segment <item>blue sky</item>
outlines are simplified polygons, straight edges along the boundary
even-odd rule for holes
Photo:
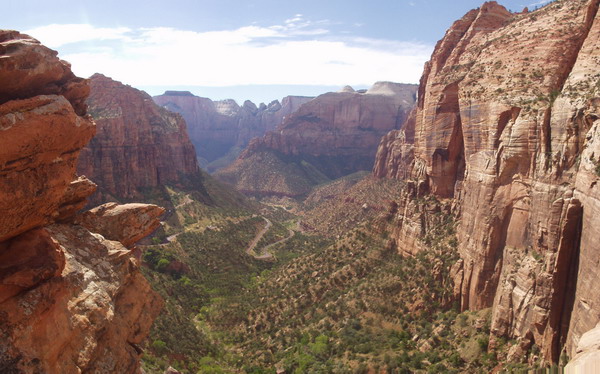
[[[198,95],[215,99],[234,98],[240,103],[247,98],[259,103],[279,99],[287,94],[312,95],[338,89],[347,84],[364,89],[379,80],[417,83],[424,63],[428,59],[435,44],[455,20],[483,2],[472,0],[298,0],[294,1],[254,0],[149,0],[55,1],[4,0],[3,11],[0,15],[0,27],[29,33],[50,47],[59,51],[60,57],[70,62],[76,74],[86,76],[99,72],[155,95],[167,89],[187,89]],[[512,11],[519,11],[526,6],[532,8],[549,2],[537,0],[501,0],[497,1]]]

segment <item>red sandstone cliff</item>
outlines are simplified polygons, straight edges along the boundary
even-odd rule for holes
[[[162,305],[160,297],[150,289],[130,251],[118,241],[111,241],[79,225],[72,224],[76,212],[85,204],[87,196],[95,190],[95,185],[84,177],[75,176],[76,161],[80,151],[95,133],[94,123],[86,113],[85,101],[89,88],[86,81],[73,75],[68,64],[58,59],[55,52],[41,45],[38,41],[17,32],[0,30],[0,150],[0,373],[64,373],[103,372],[136,373],[140,369],[141,345]],[[162,208],[147,205],[121,208],[118,220],[122,226],[136,230],[135,238],[145,235],[157,224]],[[126,241],[132,237],[116,234],[112,239]]]
[[[79,160],[78,171],[92,179],[100,186],[99,192],[94,198],[94,202],[103,202],[111,200],[128,200],[141,198],[144,190],[165,185],[179,185],[200,176],[194,148],[187,134],[185,122],[182,117],[156,105],[148,94],[96,73],[90,80],[91,93],[87,101],[89,110],[97,125],[97,134],[82,152]]]
[[[241,107],[234,100],[213,101],[207,98],[198,97],[186,91],[168,91],[161,95],[153,98],[157,104],[174,112],[181,114],[186,121],[191,141],[195,145],[198,156],[205,163],[209,171],[213,171],[228,164],[228,159],[236,157],[252,138],[263,136],[268,131],[272,130],[282,122],[284,118],[294,112],[303,104],[313,99],[309,97],[291,96],[285,97],[282,102],[274,101],[268,105],[262,104],[258,107],[250,101],[246,101]],[[211,163],[225,156],[221,162]]]
[[[600,297],[594,287],[600,271],[597,262],[600,249],[598,245],[600,204],[599,174],[600,144],[600,20],[598,0],[556,1],[533,13],[513,14],[494,2],[488,2],[456,22],[437,45],[421,79],[418,104],[402,130],[389,133],[381,142],[374,169],[375,176],[406,179],[420,196],[429,193],[452,199],[453,208],[459,219],[458,235],[461,260],[453,269],[456,291],[463,309],[493,308],[492,335],[518,339],[507,359],[516,359],[535,342],[545,359],[556,361],[564,346],[571,357],[582,334],[600,322]]]
[[[215,175],[234,185],[240,190],[248,193],[257,194],[301,195],[307,193],[314,184],[330,179],[334,179],[358,171],[371,169],[379,141],[388,131],[399,128],[414,104],[416,89],[415,85],[400,84],[388,82],[379,82],[366,92],[359,93],[348,87],[339,92],[323,94],[303,105],[286,119],[276,130],[268,132],[261,138],[253,139],[235,163]],[[299,174],[304,176],[301,182],[296,181]],[[254,167],[260,163],[264,167]]]

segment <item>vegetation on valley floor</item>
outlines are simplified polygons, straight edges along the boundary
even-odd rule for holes
[[[170,193],[178,207],[175,215],[180,221],[192,216],[195,222],[182,225],[183,231],[171,242],[147,247],[143,256],[146,276],[166,300],[165,310],[155,323],[144,358],[147,373],[161,373],[169,364],[186,373],[275,373],[277,369],[290,373],[406,373],[410,372],[441,373],[485,372],[497,367],[497,357],[504,357],[510,342],[502,341],[488,353],[490,310],[459,313],[454,299],[450,268],[458,260],[453,215],[437,212],[436,225],[421,239],[429,247],[412,258],[399,255],[387,233],[394,223],[387,215],[367,221],[334,240],[298,231],[298,219],[285,209],[274,204],[253,212],[246,208],[225,210],[187,201],[185,193],[172,189]],[[265,226],[267,215],[273,224],[260,240],[256,250],[275,242],[269,249],[277,261],[261,261],[244,252],[247,246]],[[423,203],[436,204],[437,200],[427,199]],[[290,229],[294,230],[293,235],[286,241]]]

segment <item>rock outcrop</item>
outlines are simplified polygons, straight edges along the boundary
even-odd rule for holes
[[[75,222],[92,232],[100,234],[107,239],[121,242],[125,247],[129,248],[141,239],[149,235],[157,229],[160,225],[159,217],[165,212],[165,209],[155,205],[147,204],[133,203],[120,205],[115,203],[106,203],[83,213],[78,216]]]
[[[87,81],[74,77],[68,64],[56,58],[56,54],[33,39],[16,31],[0,31],[0,132],[0,192],[0,373],[63,373],[104,372],[137,373],[140,367],[141,345],[161,307],[162,300],[151,288],[140,272],[131,251],[118,242],[109,240],[73,223],[76,213],[97,186],[84,177],[75,177],[76,161],[80,151],[95,133],[94,123],[85,112],[85,101],[88,90]],[[158,223],[156,217],[138,217],[141,227],[151,227]]]
[[[89,89],[84,80],[74,77],[67,63],[58,59],[55,52],[43,46],[36,40],[15,31],[1,31],[0,36],[0,105],[0,161],[0,190],[14,192],[0,194],[0,241],[52,221],[73,178],[78,152],[94,134],[95,128],[91,121],[78,115],[85,112],[84,101]]]
[[[155,96],[154,101],[165,108],[182,115],[186,121],[191,140],[195,147],[198,157],[201,161],[203,167],[212,172],[231,163],[247,145],[252,138],[263,136],[266,132],[272,130],[282,122],[284,118],[294,112],[303,104],[312,99],[311,97],[291,96],[286,97],[280,102],[276,100],[267,105],[261,103],[258,107],[250,101],[245,101],[241,107],[233,100],[213,101],[207,98],[198,97],[186,91],[166,91],[163,95]]]
[[[100,186],[99,191],[91,200],[95,203],[102,203],[108,201],[129,201],[142,198],[148,190],[166,185],[183,185],[195,183],[200,187],[201,179],[194,148],[187,134],[185,122],[182,117],[156,105],[148,94],[96,73],[90,80],[91,92],[87,101],[89,110],[97,125],[97,134],[81,153],[78,168],[79,173],[87,176]]]
[[[582,335],[578,343],[576,351],[576,356],[569,362],[564,371],[567,374],[592,374],[597,373],[600,366],[600,323],[596,327]]]
[[[362,93],[346,88],[339,92],[323,94],[303,105],[286,119],[276,130],[266,133],[263,137],[252,140],[248,147],[232,165],[216,174],[219,178],[234,185],[240,190],[250,194],[299,196],[308,193],[315,184],[363,170],[371,170],[379,141],[388,131],[399,128],[414,104],[417,86],[413,85],[384,82],[379,82],[366,92]],[[275,159],[271,163],[273,167],[267,167],[266,159]],[[249,167],[262,163],[266,168]],[[302,178],[302,184],[295,181],[298,177]],[[254,183],[261,180],[266,182]],[[294,172],[295,168],[301,172]]]
[[[598,186],[600,150],[600,77],[599,73],[600,21],[598,0],[555,1],[535,12],[512,14],[495,2],[489,2],[456,21],[437,45],[421,79],[418,103],[402,130],[389,133],[381,142],[374,169],[375,176],[403,179],[411,182],[422,196],[429,193],[452,200],[452,206],[460,221],[457,230],[461,260],[453,268],[457,293],[462,309],[493,308],[491,343],[499,335],[517,340],[507,360],[518,360],[534,343],[541,348],[541,357],[556,362],[563,348],[572,357],[579,338],[600,321],[600,297],[594,286],[600,271],[597,262],[600,248],[595,241],[599,234],[600,190]]]

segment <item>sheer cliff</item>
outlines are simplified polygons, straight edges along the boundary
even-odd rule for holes
[[[582,334],[596,326],[600,319],[600,298],[593,288],[598,275],[598,217],[600,210],[599,168],[600,120],[600,20],[598,0],[554,1],[535,12],[511,13],[495,2],[489,2],[456,21],[437,45],[421,79],[417,106],[401,130],[390,132],[380,144],[374,169],[375,176],[406,180],[416,198],[432,194],[450,201],[453,213],[460,219],[457,230],[460,259],[453,269],[456,295],[463,310],[492,307],[491,345],[497,344],[499,337],[517,339],[506,359],[517,360],[536,345],[544,359],[556,362],[563,350],[571,357]],[[411,221],[411,212],[399,210],[396,239],[398,247],[411,240],[417,242],[420,231],[402,226]]]
[[[186,128],[186,124],[182,117],[156,105],[148,94],[99,74],[95,74],[90,79],[90,95],[87,101],[89,112],[96,122],[97,134],[86,147],[82,150],[77,170],[92,179],[100,186],[98,192],[93,198],[93,202],[117,201],[139,199],[149,190],[167,185],[185,185],[194,184],[196,189],[202,189],[200,172],[193,146],[189,139]]]
[[[0,294],[0,373],[61,373],[106,372],[139,373],[142,345],[153,321],[160,311],[162,300],[151,288],[140,272],[132,251],[133,241],[148,234],[159,225],[158,218],[165,210],[153,205],[125,205],[112,210],[112,219],[117,220],[122,231],[111,233],[110,226],[94,227],[100,218],[94,218],[95,212],[87,213],[86,222],[79,222],[77,213],[97,186],[86,178],[76,176],[76,162],[80,151],[95,133],[95,125],[86,112],[85,101],[89,92],[88,82],[72,74],[69,64],[57,58],[57,53],[41,45],[37,40],[17,32],[0,30],[0,150]]]

